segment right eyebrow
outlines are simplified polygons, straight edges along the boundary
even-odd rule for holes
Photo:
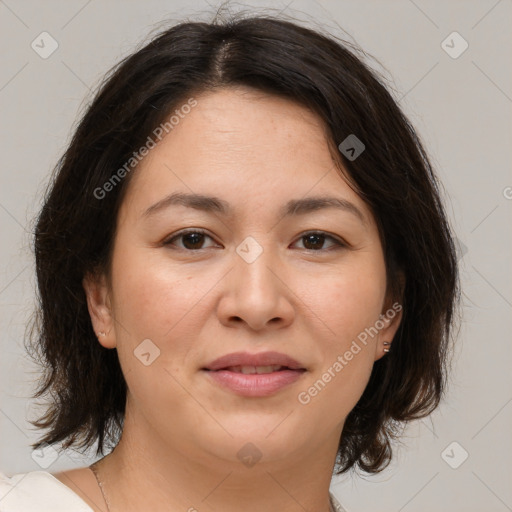
[[[179,205],[208,212],[213,212],[221,214],[225,216],[232,213],[229,203],[221,199],[216,197],[197,194],[174,193],[165,197],[145,210],[143,216],[150,216],[162,210],[174,205]]]

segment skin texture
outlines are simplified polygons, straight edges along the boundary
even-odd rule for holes
[[[349,188],[331,159],[320,118],[294,102],[241,87],[196,96],[198,103],[141,163],[128,188],[119,212],[110,278],[90,275],[84,281],[92,321],[102,346],[117,350],[129,390],[123,435],[117,448],[97,465],[112,510],[211,510],[255,512],[265,510],[328,512],[328,493],[337,447],[345,419],[363,393],[375,361],[385,355],[383,341],[391,341],[400,323],[400,313],[387,323],[307,405],[298,402],[298,394],[313,385],[359,335],[391,307],[392,301],[386,295],[386,273],[383,253],[375,221],[367,205]],[[220,356],[236,351],[263,352],[271,349],[289,355],[308,368],[299,381],[266,398],[243,398],[212,383],[201,368]],[[230,203],[235,214],[227,216],[175,205],[144,217],[147,208],[174,192],[214,195]],[[288,200],[327,194],[350,201],[364,214],[364,223],[348,212],[331,208],[283,218],[278,211]],[[146,367],[133,352],[147,338],[159,348],[160,356]],[[250,235],[264,251],[249,264],[235,250]],[[236,453],[249,442],[255,445],[263,457],[251,468],[242,463]],[[196,243],[187,237],[174,239],[172,246],[163,243],[183,228],[203,228],[208,234]],[[334,237],[307,244],[305,232],[323,230]],[[84,467],[79,474],[94,488],[94,476]],[[347,242],[348,247],[337,247],[335,239]]]

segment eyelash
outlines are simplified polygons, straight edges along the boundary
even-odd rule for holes
[[[309,252],[318,253],[348,248],[348,244],[323,231],[309,231],[302,234],[298,239],[299,240],[310,235],[319,235],[331,240],[335,243],[335,247],[328,249],[302,249]],[[213,239],[206,231],[200,228],[195,228],[193,229],[189,229],[178,233],[167,239],[163,243],[164,246],[171,246],[173,241],[189,234],[201,234]],[[188,252],[197,252],[205,250],[205,248],[197,249],[191,249],[176,247],[177,250],[182,250]]]

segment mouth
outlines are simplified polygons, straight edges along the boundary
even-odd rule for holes
[[[298,381],[307,370],[300,363],[288,356],[274,352],[267,352],[258,354],[239,353],[229,354],[218,359],[201,369],[210,382],[219,386],[224,390],[246,397],[267,397],[275,394]]]
[[[231,366],[223,368],[216,370],[212,370],[207,368],[203,368],[203,370],[208,371],[212,371],[216,372],[221,371],[226,371],[236,373],[240,373],[245,375],[266,374],[271,374],[276,372],[287,371],[295,371],[302,372],[307,370],[300,368],[291,368],[286,366],[278,365],[254,366],[242,366]]]

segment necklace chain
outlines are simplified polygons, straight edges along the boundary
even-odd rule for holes
[[[110,505],[105,493],[103,486],[103,482],[100,479],[97,471],[96,464],[97,463],[93,463],[93,464],[89,466],[93,473],[99,486],[102,495],[104,500],[107,507],[107,512],[111,512]],[[329,499],[329,512],[335,512],[335,508],[334,507],[331,499]]]
[[[110,505],[105,493],[103,486],[103,484],[99,477],[96,466],[96,463],[93,464],[89,466],[93,473],[99,486],[102,495],[106,505],[107,509],[108,512],[111,512]]]

